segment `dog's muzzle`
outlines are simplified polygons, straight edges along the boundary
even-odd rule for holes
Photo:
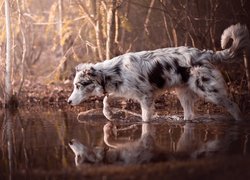
[[[67,101],[70,106],[72,104],[72,100],[69,100]]]

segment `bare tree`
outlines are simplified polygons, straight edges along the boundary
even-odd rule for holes
[[[60,44],[59,42],[60,47],[59,51],[61,52],[59,53],[61,58],[65,57],[64,56],[63,41],[62,43],[63,35],[63,0],[58,0],[58,26],[59,38]],[[66,70],[67,62],[68,61],[64,61],[62,64],[60,71],[60,79],[62,79],[62,73]]]
[[[250,71],[249,60],[249,56],[250,58],[248,51],[249,53],[249,50],[245,50],[244,55],[244,62],[246,77],[248,90],[250,90]]]
[[[170,34],[170,30],[167,19],[166,15],[164,11],[162,11],[163,20],[164,26],[166,32],[166,36],[167,36],[169,42],[168,42],[171,48],[173,46],[173,42]],[[162,6],[164,9],[165,3],[163,0],[160,0]]]
[[[122,52],[124,52],[125,46],[126,45],[125,42],[126,30],[124,26],[121,32],[121,33],[120,48]],[[128,17],[130,8],[130,0],[127,0],[126,3],[125,11],[123,19],[125,19],[122,21],[126,22],[124,21],[128,21]]]
[[[93,27],[94,27],[96,39],[96,43],[98,54],[99,59],[101,60],[105,59],[103,57],[103,48],[102,46],[103,42],[102,27],[101,23],[100,6],[100,1],[98,0],[93,0],[91,4],[92,4],[92,11],[88,8],[87,7],[84,2],[82,2],[79,0],[77,0],[78,4],[83,12],[86,14],[88,20]]]
[[[11,75],[11,44],[12,46],[11,39],[11,21],[10,16],[9,1],[7,0],[5,0],[5,14],[6,32],[6,55],[5,68],[6,66],[5,73],[5,102],[4,102],[6,107],[8,107],[10,105],[10,101],[13,94],[12,93]]]
[[[147,36],[149,35],[149,31],[148,28],[150,20],[150,16],[152,12],[152,7],[154,6],[155,0],[151,0],[150,5],[148,9],[144,23],[144,32],[142,41],[141,46],[142,44],[142,49],[144,49],[144,45],[146,37]]]
[[[17,3],[18,15],[19,13],[18,18],[18,23],[20,28],[20,32],[22,37],[22,49],[21,66],[21,75],[20,84],[17,92],[17,96],[19,96],[20,93],[24,82],[25,76],[25,70],[24,66],[26,54],[27,47],[26,46],[26,39],[23,28],[24,29],[21,17],[22,15],[20,4],[19,0],[17,0]]]
[[[106,48],[106,59],[110,59],[112,57],[113,53],[113,46],[115,38],[115,22],[116,6],[116,0],[112,0],[110,3],[110,4],[107,14],[107,31]]]

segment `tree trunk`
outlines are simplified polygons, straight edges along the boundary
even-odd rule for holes
[[[103,60],[103,50],[102,46],[103,42],[103,37],[101,33],[102,33],[100,14],[100,1],[98,0],[92,0],[90,1],[92,10],[92,14],[96,16],[95,17],[93,21],[95,31],[96,43],[95,57],[99,58],[99,60]]]
[[[108,59],[112,58],[113,54],[113,49],[114,45],[113,47],[115,36],[115,17],[116,7],[115,9],[116,4],[116,0],[112,0],[112,4],[108,10],[107,15],[107,31],[106,48],[106,59]]]
[[[62,40],[63,38],[63,0],[58,0],[58,29],[59,33],[60,45],[60,55],[63,56],[63,52],[64,53]]]
[[[147,36],[149,35],[148,24],[149,26],[149,20],[152,10],[152,8],[155,2],[155,0],[151,0],[149,9],[148,9],[146,17],[144,23],[144,30],[143,37],[141,45],[142,45],[142,49],[146,48],[145,47],[144,45],[146,37]]]
[[[124,51],[125,47],[125,41],[126,31],[124,27],[121,32],[121,36],[120,47],[122,52],[124,53],[125,49]],[[128,18],[128,16],[130,8],[130,0],[127,0],[127,4],[125,10],[126,8],[124,15],[124,19],[127,20]]]
[[[12,97],[12,92],[11,75],[11,21],[10,17],[9,4],[8,0],[5,0],[5,14],[6,32],[6,54],[5,69],[6,67],[5,74],[5,102],[4,102],[6,107],[8,107],[10,105],[10,101]]]
[[[187,46],[188,46],[188,37],[189,29],[188,25],[189,27],[188,18],[188,13],[189,7],[188,6],[189,4],[189,0],[186,0],[185,5],[185,17],[186,15],[185,20],[185,32],[186,30],[185,35],[185,40],[184,45]]]
[[[176,30],[173,24],[172,26],[172,34],[174,42],[174,46],[177,47],[178,47],[178,38]]]
[[[63,35],[63,0],[58,0],[58,27],[59,37],[60,47],[59,54],[60,52],[60,57],[62,60],[64,56],[63,41],[62,43]],[[67,60],[65,60],[62,64],[60,71],[60,79],[63,79],[63,74],[67,67]]]
[[[90,23],[94,28],[95,29],[96,43],[97,50],[99,59],[102,60],[104,59],[103,56],[104,55],[102,46],[103,44],[102,28],[101,23],[101,19],[102,17],[100,15],[100,1],[91,1],[92,5],[93,13],[92,13],[88,10],[90,9],[86,7],[84,3],[83,3],[79,0],[78,1],[80,7],[87,16],[87,18]],[[92,15],[90,14],[94,14],[94,18]]]
[[[248,52],[247,54],[248,50],[245,50],[244,53],[244,62],[245,70],[247,81],[248,90],[250,91],[250,68],[248,58],[249,58],[249,54]]]
[[[119,18],[118,11],[115,11],[115,35],[114,38],[115,36],[114,41],[117,45],[119,42],[119,28],[120,30],[119,23]]]
[[[21,18],[21,11],[22,11],[21,9],[19,0],[17,0],[17,7],[19,16],[18,19],[18,23],[19,25],[22,38],[22,51],[21,68],[21,75],[20,84],[19,88],[17,92],[17,97],[18,97],[20,93],[24,82],[25,76],[24,65],[26,54],[26,48],[27,50],[26,43],[26,39],[23,29],[24,29],[23,26]]]
[[[163,20],[166,33],[166,35],[168,39],[168,46],[173,47],[173,42],[169,31],[170,27],[169,29],[167,19],[165,12],[163,11],[162,11]],[[164,0],[161,0],[162,5],[166,6],[165,5],[164,2],[162,1]]]
[[[96,35],[96,43],[98,54],[100,60],[104,60],[103,54],[104,56],[103,50],[102,43],[103,45],[103,40],[102,31],[101,24],[100,9],[100,2],[98,1],[94,4],[95,6],[96,7],[92,9],[95,9],[96,13],[95,31]]]
[[[155,0],[151,0],[149,9],[148,10],[145,20],[144,25],[144,33],[145,31],[148,36],[149,34],[148,26],[149,24],[149,20],[152,10],[152,8],[155,2]]]

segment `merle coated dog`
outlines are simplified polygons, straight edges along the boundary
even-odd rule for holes
[[[77,105],[91,96],[101,96],[105,95],[103,103],[104,104],[103,113],[108,119],[112,119],[112,112],[107,101],[111,96],[115,96],[135,99],[140,103],[142,112],[142,121],[149,121],[152,117],[154,109],[154,100],[159,94],[164,93],[167,89],[174,88],[184,110],[184,120],[194,119],[194,112],[193,108],[196,97],[200,97],[217,105],[225,107],[230,114],[237,120],[241,120],[241,115],[239,107],[228,98],[225,82],[220,72],[212,64],[220,61],[227,62],[237,57],[249,44],[249,36],[247,27],[244,25],[237,24],[225,29],[221,37],[221,45],[224,50],[214,52],[210,50],[200,50],[196,48],[188,47],[178,47],[158,49],[151,51],[132,52],[101,62],[94,64],[89,63],[79,64],[76,68],[76,74],[74,80],[74,89],[67,102],[72,105]],[[231,47],[225,48],[231,38],[233,41]]]

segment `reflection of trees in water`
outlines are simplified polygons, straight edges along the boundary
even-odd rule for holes
[[[6,159],[8,163],[8,171],[6,171],[6,174],[10,174],[9,175],[11,179],[12,174],[19,165],[22,164],[26,169],[29,168],[29,159],[26,141],[26,135],[25,126],[26,126],[21,118],[19,113],[17,110],[5,109],[4,112],[4,119],[2,131],[2,144],[3,150],[2,148],[3,153],[7,153],[9,155],[2,158],[8,157],[8,159]]]
[[[6,168],[6,177],[8,173],[9,180],[10,179],[12,179],[12,174],[15,167],[15,154],[14,150],[15,150],[13,139],[14,141],[14,134],[15,136],[13,129],[14,123],[13,125],[14,117],[12,113],[9,109],[5,109],[4,114],[4,118],[2,132],[2,147],[4,147],[3,150],[4,153],[3,154],[7,153],[7,156],[4,155],[4,157],[7,157],[8,171]],[[4,150],[5,147],[5,152]]]
[[[36,112],[32,113],[23,111],[11,112],[6,110],[1,118],[5,119],[0,122],[1,126],[1,132],[0,149],[2,156],[0,155],[1,171],[5,177],[10,176],[17,171],[22,170],[27,171],[39,168],[39,169],[52,170],[59,167],[68,167],[72,165],[72,154],[66,144],[72,137],[78,137],[91,148],[97,145],[103,147],[110,144],[120,147],[114,151],[124,152],[124,157],[128,154],[142,152],[143,157],[153,157],[144,155],[153,149],[153,156],[155,161],[164,161],[170,158],[178,160],[184,156],[179,157],[177,153],[185,151],[190,158],[197,158],[227,153],[242,154],[249,154],[250,150],[250,145],[248,140],[250,127],[246,124],[233,124],[229,122],[206,122],[202,123],[167,121],[155,122],[146,124],[122,122],[114,122],[117,126],[117,130],[112,139],[108,139],[108,143],[103,140],[103,134],[100,127],[104,125],[104,121],[97,119],[95,124],[81,124],[67,113]],[[136,160],[137,157],[129,156],[129,161]],[[147,151],[142,150],[146,147]],[[145,136],[148,132],[150,135]]]
[[[245,132],[244,140],[243,153],[245,156],[247,153],[248,138],[250,133],[250,132]]]
[[[1,167],[1,171],[5,172],[4,176],[10,175],[16,171],[22,169],[25,170],[34,169],[38,167],[42,167],[52,169],[59,166],[62,167],[67,167],[68,165],[67,155],[65,142],[68,142],[67,138],[68,128],[67,118],[68,118],[66,113],[61,114],[57,113],[49,114],[51,113],[28,113],[23,110],[20,114],[18,111],[14,112],[10,111],[6,109],[4,112],[4,120],[2,126],[2,130],[1,149],[3,156],[1,160],[5,165]]]
[[[13,164],[13,151],[14,153],[13,144],[13,133],[12,135],[13,131],[12,132],[13,128],[13,124],[11,114],[9,110],[7,110],[6,109],[5,114],[4,118],[5,116],[6,128],[6,134],[7,146],[8,156],[9,172],[10,176],[8,177],[11,179]]]
[[[232,154],[230,153],[247,154],[247,147],[249,146],[248,141],[248,135],[245,129],[244,133],[240,132],[245,128],[239,124],[234,125],[230,125],[225,128],[225,124],[207,124],[205,128],[200,125],[202,124],[192,123],[187,123],[183,124],[181,135],[177,143],[177,147],[176,152],[188,152],[191,158],[197,158],[211,156],[221,154]]]
[[[59,141],[61,145],[61,158],[62,156],[61,160],[63,167],[67,167],[66,155],[65,148],[66,144],[65,146],[65,140],[66,142],[65,138],[67,133],[67,123],[66,118],[67,120],[67,115],[64,111],[62,114],[62,121],[57,121],[55,118],[55,126],[56,130],[59,140]]]

